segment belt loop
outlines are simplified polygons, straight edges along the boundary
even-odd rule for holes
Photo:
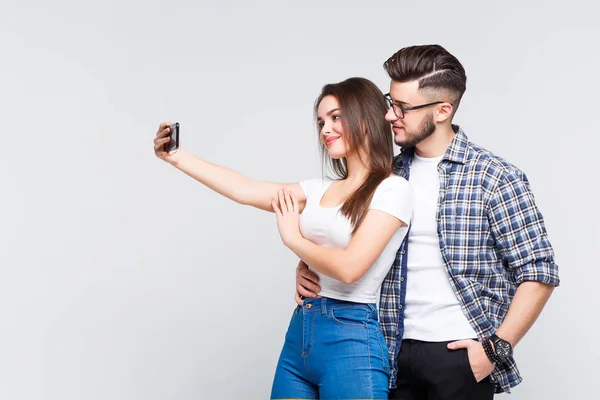
[[[321,312],[323,317],[327,316],[327,305],[326,307],[327,298],[321,298]]]

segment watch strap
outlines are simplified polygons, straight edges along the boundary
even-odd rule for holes
[[[496,343],[496,341],[501,340],[503,340],[499,337],[494,333],[495,334],[492,334],[489,338],[492,342]]]
[[[500,361],[496,355],[492,347],[490,340],[490,338],[485,338],[481,343],[486,355],[490,361],[491,363],[495,365],[500,363]]]

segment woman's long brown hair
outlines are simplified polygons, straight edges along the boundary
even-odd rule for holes
[[[323,98],[330,95],[336,98],[340,106],[341,121],[344,131],[344,139],[347,144],[349,152],[356,153],[361,152],[367,156],[366,165],[369,170],[369,174],[365,181],[346,199],[340,210],[350,221],[354,227],[352,234],[356,231],[364,219],[374,193],[379,184],[391,174],[393,159],[393,148],[391,126],[385,119],[387,108],[383,93],[379,89],[374,83],[364,78],[354,77],[338,83],[325,85],[315,103],[314,111],[316,116],[319,105]],[[324,160],[329,162],[332,170],[341,180],[349,177],[345,158],[339,159],[333,159],[329,156],[325,147],[321,142],[321,153]]]

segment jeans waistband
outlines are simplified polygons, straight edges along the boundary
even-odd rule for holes
[[[359,303],[343,300],[320,297],[321,298],[308,298],[303,301],[303,305],[297,307],[303,309],[304,312],[320,312],[324,315],[327,314],[327,309],[334,309],[351,308],[364,309],[372,312],[376,311],[376,303]]]

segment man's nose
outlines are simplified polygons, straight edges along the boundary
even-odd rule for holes
[[[389,122],[393,122],[399,119],[399,118],[394,112],[392,107],[389,107],[389,108],[385,116],[385,119]]]

